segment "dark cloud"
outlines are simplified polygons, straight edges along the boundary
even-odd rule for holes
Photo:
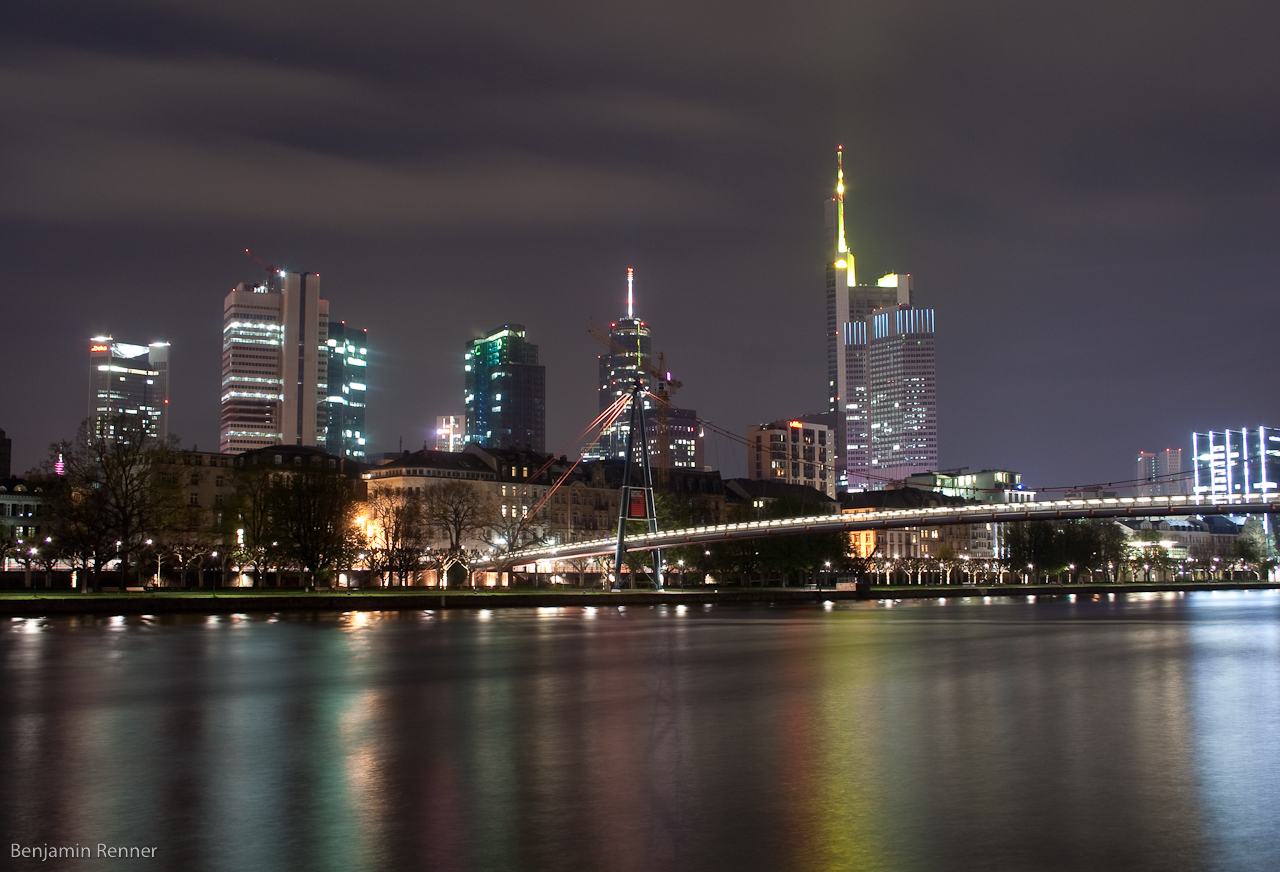
[[[32,464],[50,440],[70,434],[85,407],[84,338],[99,331],[175,342],[175,430],[205,446],[215,442],[221,294],[254,271],[238,252],[249,244],[281,263],[321,270],[335,313],[370,328],[379,366],[369,423],[380,448],[417,443],[435,415],[459,410],[462,342],[503,321],[525,322],[547,361],[553,446],[574,434],[594,410],[594,349],[584,327],[618,316],[624,267],[638,267],[643,311],[686,386],[681,399],[727,427],[816,408],[823,402],[821,201],[830,191],[834,144],[846,145],[851,239],[863,276],[894,269],[915,274],[920,301],[938,309],[943,464],[1014,466],[1040,485],[1127,477],[1129,453],[1184,443],[1189,430],[1278,420],[1269,374],[1279,361],[1264,328],[1274,318],[1280,195],[1276,10],[1257,3],[745,3],[232,3],[10,3],[0,15],[0,279],[6,295],[6,344],[22,375],[0,384],[1,426],[17,439],[17,461]],[[741,462],[726,445],[713,461]]]

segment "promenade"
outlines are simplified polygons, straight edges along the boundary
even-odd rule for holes
[[[92,594],[11,592],[0,593],[0,616],[27,617],[62,615],[127,615],[418,610],[730,604],[768,604],[791,605],[840,601],[983,597],[1098,597],[1141,593],[1280,589],[1277,583],[1235,581],[1155,584],[981,585],[874,587],[858,591],[804,588],[741,588],[671,589],[660,591],[627,590],[616,592],[594,590],[444,591],[429,588],[342,592],[264,591],[190,591]]]

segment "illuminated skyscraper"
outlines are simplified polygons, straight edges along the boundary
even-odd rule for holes
[[[169,342],[135,345],[116,342],[110,335],[91,338],[91,375],[88,419],[91,432],[109,438],[115,436],[115,417],[122,415],[138,419],[147,435],[164,440],[168,435],[168,410]]]
[[[221,453],[236,453],[276,444],[326,446],[328,419],[328,302],[319,298],[319,275],[312,273],[281,273],[278,290],[271,284],[239,284],[224,300],[222,380]]]
[[[1280,491],[1280,429],[1260,426],[1256,427],[1192,434],[1194,471],[1192,482],[1192,495],[1221,498],[1246,494],[1261,494],[1273,500]]]
[[[599,411],[607,410],[621,395],[630,393],[637,383],[665,398],[671,381],[668,373],[660,380],[651,375],[658,370],[658,361],[652,353],[650,330],[645,321],[635,316],[634,268],[627,268],[627,316],[611,324],[607,339],[608,350],[597,358],[599,376],[598,399]],[[702,467],[704,432],[694,410],[677,408],[646,397],[644,401],[646,412],[646,429],[650,447],[650,462],[657,468],[694,469]],[[585,454],[590,458],[626,457],[626,441],[630,428],[629,416],[625,412]]]
[[[327,356],[326,437],[326,450],[331,454],[361,462],[367,459],[365,423],[368,362],[367,329],[347,328],[345,321],[330,321],[328,329]]]
[[[435,449],[439,451],[455,453],[463,450],[465,446],[465,425],[463,416],[452,415],[437,416],[436,439]]]
[[[933,311],[913,309],[913,283],[910,274],[888,274],[872,285],[857,284],[854,260],[845,238],[843,166],[839,150],[836,194],[827,203],[828,258],[826,267],[827,347],[829,411],[837,415],[835,441],[838,490],[861,490],[882,487],[886,480],[937,469],[936,399],[936,369],[933,356]]]
[[[545,443],[545,367],[538,364],[538,346],[526,341],[525,329],[521,325],[507,324],[486,336],[473,340],[464,355],[465,387],[465,441],[494,449],[517,448],[543,452]]]

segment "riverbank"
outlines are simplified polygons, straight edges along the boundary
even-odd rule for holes
[[[192,613],[234,613],[304,611],[373,611],[688,604],[802,604],[829,601],[983,597],[1096,596],[1137,593],[1280,589],[1280,583],[1223,582],[1217,583],[1032,585],[921,587],[876,587],[855,591],[778,588],[677,589],[660,591],[512,591],[490,592],[414,590],[332,592],[270,591],[206,591],[81,594],[58,592],[0,594],[0,616],[31,617],[69,614],[108,615]]]

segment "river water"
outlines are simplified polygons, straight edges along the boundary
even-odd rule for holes
[[[1280,870],[1280,592],[1215,592],[1079,601],[976,600],[840,604],[799,608],[717,606],[106,618],[3,619],[0,629],[0,816],[9,868],[240,870],[562,869],[567,870]],[[155,859],[12,859],[13,846],[154,846]]]

